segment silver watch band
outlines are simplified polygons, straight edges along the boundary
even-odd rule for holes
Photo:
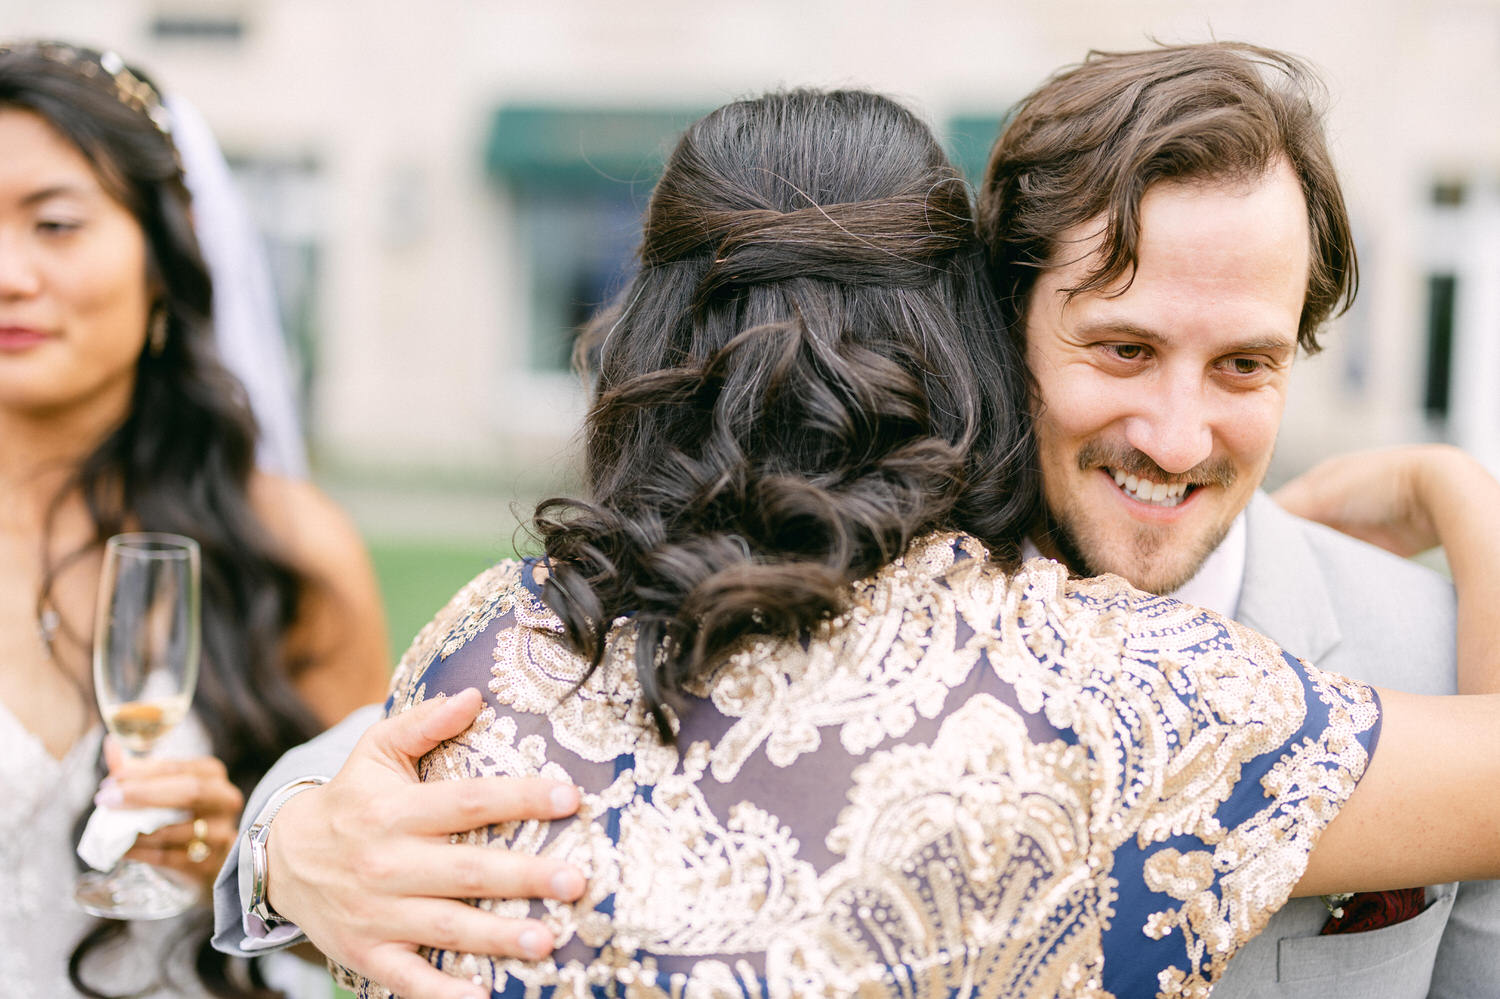
[[[250,863],[249,885],[242,884],[242,903],[247,920],[258,921],[262,932],[287,921],[271,907],[267,895],[268,872],[266,847],[272,822],[279,811],[296,794],[327,783],[329,778],[325,776],[309,776],[295,779],[281,786],[271,796],[252,824],[245,830],[242,848],[248,852]]]

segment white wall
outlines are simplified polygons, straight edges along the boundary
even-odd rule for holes
[[[1466,321],[1455,402],[1464,439],[1493,454],[1500,427],[1500,269],[1495,202],[1500,166],[1500,0],[1368,1],[1357,6],[1271,0],[1221,4],[958,0],[939,5],[898,0],[768,0],[749,5],[680,0],[625,3],[323,0],[0,0],[0,34],[48,34],[113,45],[196,102],[230,149],[314,156],[326,171],[326,238],[319,322],[322,366],[312,433],[324,454],[362,465],[489,468],[536,462],[557,466],[581,411],[576,391],[559,379],[537,381],[523,370],[526,264],[511,236],[514,206],[483,174],[482,150],[491,112],[506,101],[574,102],[594,106],[704,106],[776,85],[858,83],[906,99],[938,125],[951,113],[1000,109],[1052,70],[1096,48],[1133,48],[1157,40],[1245,39],[1297,52],[1321,67],[1333,97],[1329,127],[1364,256],[1360,313],[1329,332],[1325,355],[1299,364],[1277,469],[1285,473],[1335,448],[1417,438],[1433,433],[1420,411],[1424,348],[1424,255],[1433,223],[1427,193],[1434,175],[1469,177],[1491,205],[1466,224],[1475,249],[1474,283],[1489,289],[1460,310]],[[145,28],[157,12],[206,10],[242,13],[248,32],[239,44],[158,41]],[[1356,341],[1369,345],[1363,389],[1351,389],[1344,373]]]

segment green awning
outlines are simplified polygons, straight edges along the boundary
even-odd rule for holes
[[[522,186],[571,190],[653,184],[681,131],[704,112],[700,109],[606,109],[556,105],[506,105],[494,113],[485,151],[487,169],[494,178]],[[949,156],[970,181],[979,185],[992,146],[1008,117],[1008,113],[966,113],[949,117],[941,134]]]
[[[1009,121],[1009,112],[999,113],[975,113],[961,114],[950,117],[941,136],[950,159],[977,189],[982,182],[990,151],[1004,126]]]
[[[682,130],[704,112],[698,109],[605,109],[562,106],[510,105],[499,108],[494,114],[485,152],[487,169],[494,178],[520,186],[558,188],[574,191],[584,188],[605,188],[620,185],[642,185],[648,189],[655,181]]]

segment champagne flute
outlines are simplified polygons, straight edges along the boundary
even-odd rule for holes
[[[200,648],[200,553],[196,541],[176,534],[135,533],[112,536],[106,545],[95,624],[93,662],[95,696],[107,727],[131,756],[142,756],[187,714],[197,679]],[[122,860],[109,873],[85,872],[76,883],[74,897],[78,905],[94,915],[119,919],[160,919],[183,913],[198,900],[199,886],[180,874],[139,862]]]

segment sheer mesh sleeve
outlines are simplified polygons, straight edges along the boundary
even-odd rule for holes
[[[577,904],[480,901],[481,907],[549,920],[561,944],[551,960],[527,963],[445,952],[428,955],[433,964],[505,995],[757,996],[982,994],[1008,996],[1202,995],[1228,958],[1288,895],[1318,834],[1359,780],[1378,727],[1378,706],[1370,689],[1305,667],[1253,634],[1195,609],[1135,592],[1115,578],[1072,583],[1060,567],[1039,561],[1007,576],[970,537],[938,534],[854,589],[846,612],[798,640],[748,639],[698,690],[678,721],[676,746],[660,744],[641,706],[629,619],[617,622],[602,666],[588,679],[539,597],[529,564],[505,563],[476,580],[421,635],[395,676],[391,711],[473,685],[488,697],[475,727],[422,760],[422,778],[543,774],[581,785],[584,805],[575,820],[495,826],[468,834],[472,842],[565,858],[585,868],[590,888]],[[344,976],[361,996],[386,995],[378,986]]]

